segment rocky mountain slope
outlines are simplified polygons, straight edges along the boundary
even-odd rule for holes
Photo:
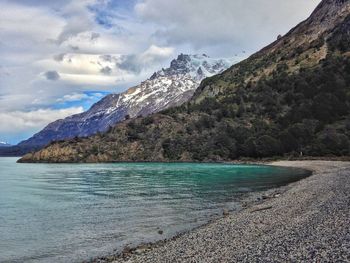
[[[87,138],[55,143],[40,151],[23,157],[21,162],[100,162],[123,161],[214,161],[229,160],[245,157],[267,157],[279,155],[310,155],[319,156],[350,155],[350,0],[323,0],[309,18],[294,28],[287,34],[241,63],[236,64],[221,74],[203,80],[190,102],[148,117],[125,121],[106,133]]]
[[[323,0],[317,7],[309,18],[292,29],[284,36],[278,39],[249,58],[226,71],[223,75],[208,79],[196,92],[197,100],[199,99],[218,94],[229,85],[232,89],[242,84],[255,83],[262,77],[271,76],[278,67],[282,65],[286,65],[288,74],[299,71],[302,68],[310,68],[316,65],[327,56],[328,52],[325,42],[333,29],[347,17],[349,13],[349,0]],[[219,83],[221,85],[214,85]],[[225,82],[226,84],[220,82]]]
[[[202,55],[186,55],[182,54],[171,62],[170,67],[154,73],[151,78],[143,82],[139,85],[129,89],[125,92],[118,94],[112,94],[107,96],[95,104],[86,112],[68,117],[64,119],[55,121],[29,139],[20,143],[19,146],[30,146],[39,147],[48,144],[49,142],[77,137],[85,137],[100,132],[105,132],[112,126],[126,118],[133,118],[139,116],[145,116],[172,107],[180,105],[187,101],[192,97],[194,92],[204,78],[210,76],[220,73],[232,65],[232,61],[221,59],[213,59],[204,54]]]

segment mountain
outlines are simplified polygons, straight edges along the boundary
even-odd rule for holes
[[[225,85],[211,85],[217,83],[219,78],[229,85],[236,87],[243,83],[247,84],[248,82],[255,83],[262,77],[267,77],[272,75],[278,67],[287,66],[287,74],[297,72],[302,68],[310,68],[316,65],[328,55],[328,46],[325,42],[335,28],[341,24],[348,15],[349,11],[349,0],[323,0],[316,8],[310,17],[291,30],[284,36],[279,38],[274,42],[241,63],[236,65],[226,72],[224,76],[219,76],[212,78],[208,78],[206,82],[197,90],[196,94],[197,100],[220,93],[223,88],[226,88]],[[348,33],[344,32],[345,37]]]
[[[350,0],[323,0],[308,19],[298,25],[285,35],[245,60],[233,66],[222,73],[203,80],[190,101],[178,107],[171,108],[150,116],[122,122],[106,133],[86,138],[54,143],[38,152],[24,156],[20,162],[102,162],[125,161],[225,161],[245,157],[298,156],[302,155],[315,156],[333,156],[350,155]]]
[[[9,157],[14,156],[19,157],[17,156],[22,156],[27,153],[33,150],[38,150],[38,148],[34,149],[32,148],[30,149],[26,147],[23,147],[13,146],[5,142],[0,142],[0,156],[5,156]]]
[[[10,147],[11,145],[6,142],[4,142],[0,141],[0,147]]]
[[[122,121],[126,118],[134,118],[138,116],[145,116],[172,107],[180,105],[187,101],[193,96],[194,92],[204,78],[210,76],[220,73],[232,65],[232,61],[228,60],[211,58],[206,55],[188,55],[182,54],[171,62],[170,67],[154,73],[150,78],[139,85],[131,88],[124,92],[119,94],[112,94],[105,97],[94,105],[86,112],[68,117],[51,123],[41,131],[30,138],[20,143],[18,146],[23,147],[42,147],[52,141],[62,140],[76,137],[85,137],[100,132],[104,132],[117,123]]]

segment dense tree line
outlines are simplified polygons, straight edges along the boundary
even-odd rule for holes
[[[282,49],[269,53],[258,53],[247,60],[240,63],[226,72],[203,81],[195,96],[202,94],[207,87],[216,92],[209,92],[199,100],[194,99],[183,105],[146,117],[128,120],[112,128],[106,133],[69,142],[63,142],[49,146],[54,150],[46,149],[34,158],[52,161],[206,161],[229,160],[246,157],[258,158],[278,156],[337,156],[350,155],[350,15],[331,32],[326,33],[310,43],[294,47],[286,42]],[[326,50],[327,56],[323,57],[321,50]],[[267,68],[271,70],[268,75],[264,73]],[[317,56],[323,59],[315,62]]]
[[[109,154],[109,159],[146,160],[159,160],[178,161],[182,160],[207,161],[229,160],[246,157],[259,158],[278,156],[341,156],[350,154],[350,58],[342,55],[328,55],[317,67],[309,68],[303,68],[292,74],[288,74],[286,65],[280,64],[270,77],[261,78],[257,83],[248,83],[214,97],[209,97],[198,103],[188,103],[179,107],[173,108],[152,116],[130,120],[125,124],[112,128],[109,133],[101,135],[105,144],[101,144],[101,139],[90,140],[91,145],[100,145],[102,153]],[[98,147],[89,146],[88,150],[84,149],[83,152],[98,154]],[[131,151],[134,146],[136,151]]]
[[[240,157],[267,157],[286,154],[293,155],[349,155],[350,97],[350,58],[342,56],[328,56],[317,68],[303,69],[292,75],[288,75],[284,65],[280,65],[273,74],[272,78],[261,79],[256,85],[249,83],[245,86],[238,87],[232,94],[225,94],[218,98],[207,98],[198,104],[191,103],[178,108],[168,110],[164,113],[176,118],[183,112],[195,116],[200,116],[194,121],[185,122],[187,133],[179,135],[174,138],[164,140],[163,147],[167,158],[173,160],[180,159],[183,152],[191,152],[196,160],[213,159],[232,159]],[[196,147],[196,142],[201,142],[201,147]]]

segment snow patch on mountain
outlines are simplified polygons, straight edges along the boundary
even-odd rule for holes
[[[180,54],[177,58],[170,62],[170,68],[162,69],[156,72],[148,79],[137,86],[133,87],[122,93],[118,94],[110,94],[95,104],[86,112],[68,117],[50,124],[44,129],[29,139],[20,143],[20,145],[44,145],[52,141],[72,138],[76,136],[80,137],[87,136],[100,132],[104,132],[110,127],[124,120],[127,116],[131,118],[139,116],[145,116],[172,107],[180,105],[189,100],[203,79],[221,73],[235,62],[229,59],[215,59],[205,55],[190,55]]]

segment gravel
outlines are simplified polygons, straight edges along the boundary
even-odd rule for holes
[[[313,171],[314,175],[280,189],[271,196],[272,192],[266,193],[270,197],[258,202],[253,202],[241,211],[224,217],[209,224],[186,233],[167,241],[158,242],[152,245],[142,246],[135,250],[116,257],[113,262],[138,262],[142,263],[169,262],[287,262],[350,262],[350,162],[324,161],[282,161],[271,164],[275,165],[305,168]]]

